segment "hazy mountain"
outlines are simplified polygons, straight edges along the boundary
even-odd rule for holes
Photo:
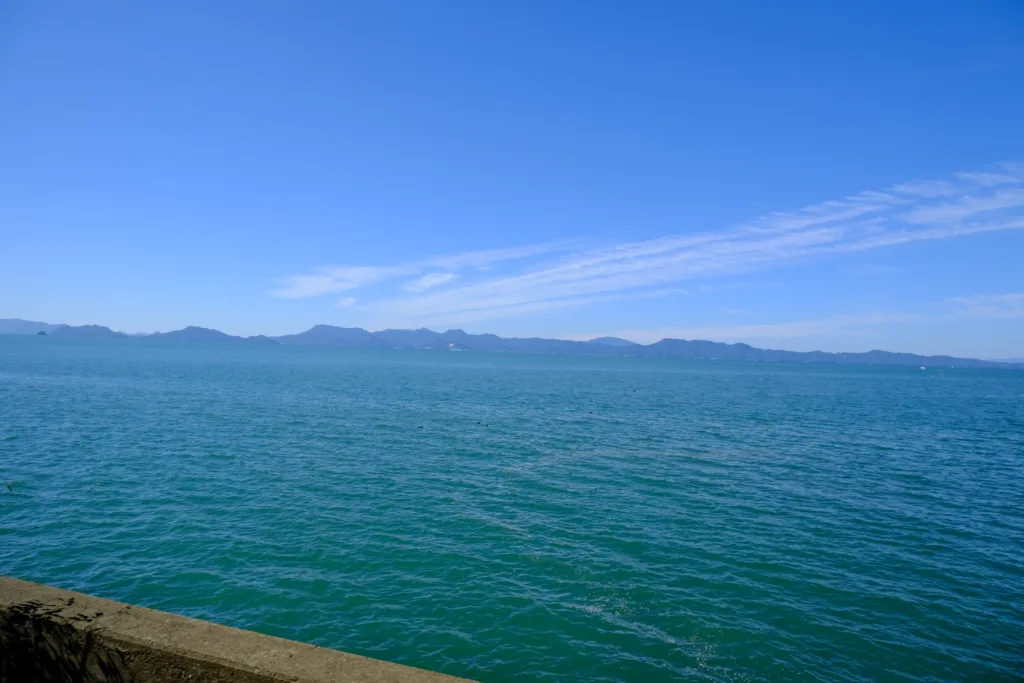
[[[381,343],[375,340],[372,334],[361,328],[345,328],[328,325],[317,325],[303,333],[274,337],[273,339],[283,344],[355,347],[383,347]]]
[[[473,335],[456,328],[437,335],[445,345],[451,344],[453,348],[468,350],[522,353],[557,354],[584,355],[596,353],[607,353],[607,350],[599,345],[593,345],[588,342],[537,338],[504,338],[489,334]]]
[[[607,346],[620,347],[624,347],[639,346],[636,343],[625,339],[614,337],[601,337],[589,340],[589,343]]]
[[[372,337],[387,347],[396,348],[424,349],[429,348],[446,348],[447,344],[438,333],[427,329],[405,330],[388,329],[372,333]]]
[[[302,333],[272,337],[263,336],[243,337],[231,335],[213,329],[191,326],[175,331],[131,338],[139,340],[253,342],[356,348],[394,348],[432,350],[458,350],[515,353],[618,356],[790,363],[861,364],[937,367],[1024,368],[1024,361],[990,361],[942,356],[931,356],[875,350],[863,353],[801,352],[757,348],[743,343],[730,344],[700,340],[664,339],[652,344],[644,345],[614,337],[602,337],[586,341],[578,341],[538,338],[504,338],[491,334],[470,334],[458,328],[439,333],[425,328],[414,330],[391,329],[373,332],[360,328],[346,328],[328,325],[317,325]],[[127,334],[96,325],[74,327],[13,319],[0,319],[0,334],[35,334],[42,331],[54,336],[72,338],[128,338]]]
[[[377,348],[434,349],[456,348],[466,350],[536,353],[583,353],[600,351],[600,346],[585,342],[545,339],[527,339],[503,338],[489,334],[473,335],[457,329],[439,333],[430,329],[407,330],[388,329],[371,333],[361,328],[343,328],[324,325],[318,325],[303,333],[274,337],[283,344],[293,344]]]
[[[923,356],[915,354],[890,352],[877,350],[861,353],[801,352],[761,349],[740,343],[733,344],[705,341],[691,341],[672,339],[665,339],[648,346],[641,346],[636,355],[653,357],[774,362],[892,365],[936,367],[999,367],[1000,363],[943,356]]]
[[[64,326],[58,327],[48,334],[55,337],[66,338],[114,339],[118,339],[127,338],[126,333],[114,331],[107,327],[98,325],[85,325],[81,326]]]
[[[496,350],[505,340],[495,335],[489,334],[471,335],[460,329],[455,329],[447,331],[438,337],[443,337],[442,342],[446,345],[451,344],[453,348],[476,350]]]
[[[0,334],[31,335],[35,335],[42,331],[48,334],[60,327],[64,327],[67,325],[59,324],[51,324],[40,322],[17,319],[0,319]]]
[[[240,341],[249,342],[259,342],[275,344],[279,342],[263,335],[248,337],[230,335],[214,329],[193,326],[189,326],[183,329],[162,333],[154,333],[145,337],[145,339],[152,339],[172,341],[193,341],[197,342],[226,341],[236,342]]]
[[[612,337],[605,337],[585,342],[538,338],[504,338],[489,334],[473,335],[457,329],[439,333],[428,329],[369,332],[360,328],[344,328],[319,325],[303,333],[274,338],[284,344],[296,344],[375,348],[434,349],[447,348],[474,351],[550,354],[625,356],[766,362],[899,365],[935,367],[1008,367],[1004,363],[939,356],[925,356],[876,350],[864,353],[799,352],[756,348],[744,343],[730,344],[699,340],[665,339],[647,346]]]

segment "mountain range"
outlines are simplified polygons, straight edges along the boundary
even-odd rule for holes
[[[373,332],[360,328],[347,328],[328,325],[317,325],[302,333],[274,337],[260,336],[243,337],[231,335],[213,329],[190,326],[181,330],[145,335],[130,335],[97,325],[73,326],[12,319],[0,319],[0,334],[45,335],[62,338],[117,339],[148,341],[225,342],[379,349],[397,348],[402,349],[577,355],[589,355],[795,363],[896,365],[931,367],[953,367],[1024,368],[1024,363],[1011,363],[945,356],[931,356],[875,350],[861,353],[801,352],[758,348],[742,343],[732,344],[700,340],[663,339],[647,346],[616,337],[602,337],[586,341],[578,341],[538,338],[504,338],[489,334],[470,334],[458,329],[439,332],[427,329],[390,329]]]

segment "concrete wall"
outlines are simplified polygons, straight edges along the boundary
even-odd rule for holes
[[[121,680],[117,674],[103,674],[103,662],[113,658],[124,671],[123,679],[144,683],[167,683],[172,681],[252,683],[340,683],[457,683],[463,679],[295,642],[37,584],[0,576],[0,629],[7,629],[0,636],[8,651],[0,653],[0,675],[17,648],[23,656],[27,648],[10,643],[39,642],[38,631],[56,625],[58,636],[48,640],[67,640],[69,636],[91,650],[87,657],[90,675],[83,680],[94,681]],[[26,628],[26,622],[37,636],[26,640],[12,631]],[[53,650],[52,642],[43,649]]]

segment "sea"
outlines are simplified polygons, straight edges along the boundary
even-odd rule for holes
[[[0,336],[0,558],[0,573],[304,642],[484,681],[1019,681],[1024,679],[1024,370],[751,363],[162,342],[151,340],[96,341]]]

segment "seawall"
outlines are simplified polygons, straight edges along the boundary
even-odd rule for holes
[[[11,676],[35,666],[33,677],[47,676],[46,680],[61,681],[64,671],[69,672],[67,680],[79,680],[77,672],[85,672],[84,681],[134,681],[138,683],[202,682],[221,683],[378,683],[465,683],[464,679],[305,644],[29,582],[0,575],[0,670]]]

